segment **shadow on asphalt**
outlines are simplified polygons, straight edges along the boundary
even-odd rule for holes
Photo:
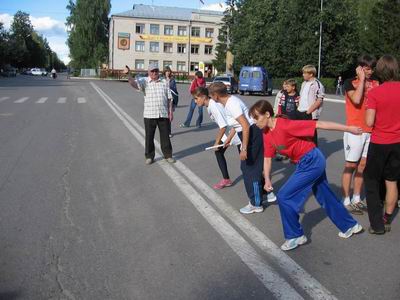
[[[198,128],[194,126],[189,127],[190,129],[178,132],[173,132],[173,135],[176,136],[192,132],[201,132],[210,130],[218,128],[216,124],[212,122],[209,123],[203,123],[201,127],[199,128]],[[214,143],[214,141],[210,141],[211,145],[206,144],[209,146],[212,146]],[[185,128],[187,128],[186,126]]]

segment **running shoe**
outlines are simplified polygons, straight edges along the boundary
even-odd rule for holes
[[[307,240],[306,236],[302,235],[302,236],[295,238],[286,240],[281,246],[281,249],[285,251],[288,251],[296,248],[301,245],[305,244],[307,241]]]
[[[223,189],[221,188],[232,186],[232,181],[229,179],[223,179],[218,182],[218,183],[213,186],[214,189]]]
[[[344,205],[347,210],[352,214],[357,215],[363,215],[363,212],[359,207],[352,203],[348,204],[350,205]]]
[[[349,228],[346,232],[339,232],[338,235],[339,237],[344,238],[348,238],[355,234],[362,232],[363,230],[362,226],[360,224],[356,223],[353,227]]]
[[[363,211],[367,211],[367,206],[365,202],[363,201],[360,201],[356,202],[352,202],[354,206],[355,206],[361,210]]]
[[[254,206],[250,203],[244,207],[240,209],[240,213],[245,214],[249,214],[263,212],[263,209],[265,209],[261,206]]]
[[[270,203],[275,202],[277,199],[276,195],[272,192],[272,191],[268,193],[267,196],[267,202]]]

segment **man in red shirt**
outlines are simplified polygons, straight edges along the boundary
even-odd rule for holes
[[[371,137],[371,141],[369,149],[364,177],[366,184],[366,195],[368,207],[368,213],[371,226],[369,230],[370,234],[382,234],[390,230],[390,225],[398,197],[398,190],[397,183],[400,179],[400,123],[398,115],[400,108],[400,89],[399,66],[397,61],[393,56],[385,55],[378,60],[376,71],[382,83],[383,84],[369,92],[366,104],[366,121],[367,125],[373,127]],[[383,214],[383,205],[380,195],[380,183],[384,180],[386,189],[385,206],[385,213]]]
[[[371,78],[376,61],[372,56],[364,55],[358,59],[358,66],[356,70],[357,77],[346,80],[344,85],[345,91],[346,125],[362,127],[363,132],[360,136],[345,131],[343,139],[344,144],[345,164],[342,176],[342,181],[343,203],[348,210],[354,214],[363,214],[362,210],[366,210],[366,206],[360,197],[363,181],[363,172],[365,167],[368,148],[370,141],[370,135],[372,128],[368,126],[365,121],[365,100],[368,94],[371,89],[378,86],[379,82]],[[351,199],[350,197],[351,182],[353,181],[353,194]]]

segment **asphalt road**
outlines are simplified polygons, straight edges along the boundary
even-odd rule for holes
[[[227,151],[229,170],[235,186],[214,192],[211,187],[221,177],[213,153],[203,149],[212,144],[216,131],[206,113],[203,128],[179,128],[178,124],[185,118],[190,100],[186,85],[179,85],[180,100],[173,124],[173,145],[176,164],[170,165],[161,159],[149,166],[144,165],[143,132],[143,96],[124,82],[68,80],[62,75],[55,79],[24,76],[0,79],[0,299],[302,299],[399,299],[400,290],[399,221],[395,219],[391,232],[383,236],[373,236],[365,232],[345,241],[337,236],[338,231],[325,215],[312,196],[305,206],[302,221],[309,243],[287,254],[278,249],[283,240],[278,207],[273,203],[261,214],[242,216],[237,211],[247,203],[237,153],[233,148]],[[327,158],[327,173],[333,189],[340,196],[340,178],[343,165],[342,133],[319,131],[320,147]],[[273,162],[273,184],[277,191],[294,168],[287,162]],[[326,101],[322,119],[344,122],[344,106],[340,103]],[[272,101],[272,97],[242,96],[249,106],[261,97]],[[367,215],[355,217],[367,229],[368,223]]]

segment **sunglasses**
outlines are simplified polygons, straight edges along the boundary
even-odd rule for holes
[[[149,71],[152,73],[158,73],[160,71],[157,69]]]

